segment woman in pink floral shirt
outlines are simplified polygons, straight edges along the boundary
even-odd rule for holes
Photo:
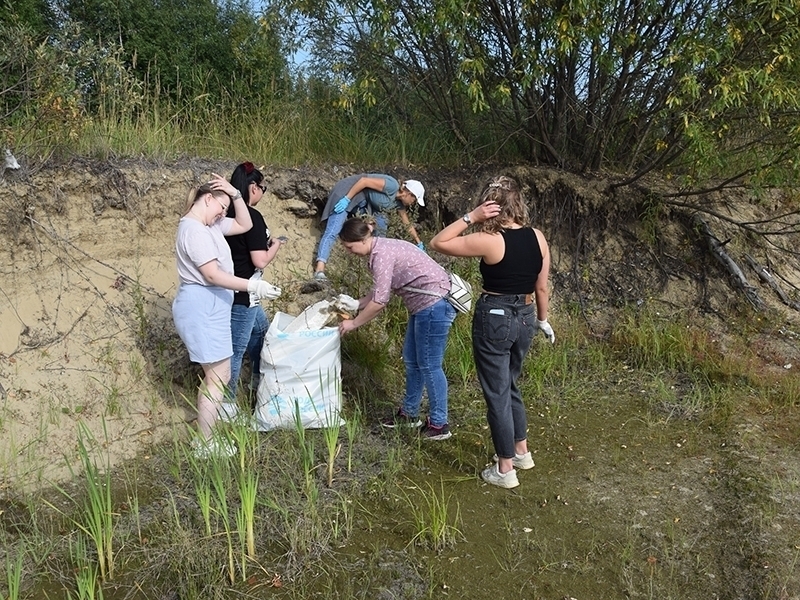
[[[415,427],[422,425],[419,414],[423,390],[427,390],[430,405],[427,423],[421,433],[426,439],[443,440],[451,437],[448,421],[447,399],[448,386],[443,367],[444,354],[448,336],[456,311],[446,298],[451,288],[448,273],[423,251],[411,243],[401,240],[373,236],[371,225],[360,218],[351,218],[345,222],[338,236],[349,253],[368,258],[368,267],[373,277],[373,287],[370,293],[359,300],[359,313],[354,319],[344,321],[339,325],[340,334],[344,335],[375,318],[385,308],[393,292],[401,297],[410,314],[402,353],[406,372],[406,391],[400,407],[394,417],[381,423],[386,427],[410,426]]]

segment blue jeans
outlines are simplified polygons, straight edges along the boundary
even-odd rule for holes
[[[233,352],[231,359],[231,378],[228,392],[231,399],[235,401],[239,377],[245,352],[249,356],[252,368],[252,384],[256,389],[260,378],[260,355],[264,339],[269,323],[265,312],[261,306],[250,307],[239,304],[233,304],[231,311],[231,328]]]
[[[521,372],[524,360],[535,334],[536,303],[525,304],[524,296],[500,296],[481,294],[475,308],[472,325],[473,351],[477,374],[482,388],[487,408],[487,418],[496,454],[502,458],[514,458],[515,442],[527,439],[527,418],[520,390],[517,385],[517,380]]]
[[[317,255],[317,261],[327,263],[332,249],[343,226],[348,217],[348,213],[344,211],[338,214],[331,211],[328,217],[325,230],[320,239]]]
[[[325,230],[320,239],[316,260],[327,263],[334,245],[345,221],[351,216],[356,216],[360,214],[366,214],[366,202],[362,202],[355,210],[352,214],[346,212],[338,213],[331,212],[327,220]],[[374,233],[376,236],[385,235],[387,229],[388,223],[386,216],[380,213],[376,212],[371,215],[376,220],[376,225]]]
[[[448,423],[448,386],[443,367],[443,360],[449,331],[457,312],[446,299],[441,299],[432,306],[410,316],[408,324],[402,354],[406,372],[406,389],[402,404],[402,410],[406,415],[416,417],[419,413],[423,390],[427,390],[429,402],[429,416],[432,426],[439,427]]]

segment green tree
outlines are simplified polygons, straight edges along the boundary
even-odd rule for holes
[[[286,62],[277,37],[259,23],[244,0],[229,0],[221,4],[211,0],[62,0],[64,12],[83,26],[86,34],[101,44],[116,43],[124,48],[129,62],[142,79],[148,78],[151,83],[157,81],[162,88],[173,93],[215,92],[220,86],[207,84],[211,77],[226,86],[232,81],[244,82],[246,88],[260,90],[268,88],[268,83],[285,76]]]
[[[55,27],[56,20],[50,4],[47,0],[0,0],[0,23],[11,26],[16,25],[28,27],[35,37],[40,38],[52,32]]]
[[[610,168],[631,174],[628,182],[653,169],[673,169],[694,181],[716,175],[751,182],[781,180],[800,163],[800,99],[796,89],[800,35],[796,0],[469,0],[458,2],[435,0],[374,0],[367,4],[354,0],[331,3],[314,0],[273,0],[270,5],[294,16],[296,31],[308,36],[317,58],[343,90],[343,104],[387,104],[412,119],[422,111],[447,127],[469,155],[486,156],[497,153],[582,171]]]

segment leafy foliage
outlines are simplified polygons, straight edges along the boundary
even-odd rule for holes
[[[277,83],[286,77],[287,62],[277,35],[268,28],[266,22],[256,20],[245,0],[227,0],[219,4],[213,0],[62,0],[65,14],[86,27],[86,38],[98,41],[101,45],[116,44],[124,48],[126,60],[142,80],[155,76],[158,86],[174,95],[180,89],[187,95],[227,86],[236,86],[239,93],[275,92]],[[218,80],[219,86],[207,86],[208,78]]]
[[[90,120],[89,107],[97,108],[111,97],[125,101],[125,110],[134,107],[138,100],[136,87],[114,48],[103,49],[82,38],[80,27],[69,21],[51,38],[39,43],[32,29],[24,25],[0,25],[0,105],[7,124],[3,131],[4,141],[12,145],[27,140],[21,139],[35,134],[48,140],[52,152],[56,152],[79,137]],[[105,95],[121,87],[128,93]]]
[[[367,4],[351,0],[334,4],[309,0],[273,0],[293,14],[315,46],[318,59],[342,88],[342,105],[389,106],[413,122],[422,114],[444,124],[469,156],[496,153],[579,170],[613,167],[637,176],[654,169],[671,168],[695,180],[715,174],[738,178],[785,177],[798,161],[797,72],[800,26],[794,0],[668,0],[664,2],[632,0],[595,0],[528,2],[524,0],[475,0],[463,2],[377,0]]]

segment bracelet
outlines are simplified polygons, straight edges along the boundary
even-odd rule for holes
[[[234,201],[237,199],[242,199],[242,195],[240,191],[237,190],[235,195],[231,196]]]

